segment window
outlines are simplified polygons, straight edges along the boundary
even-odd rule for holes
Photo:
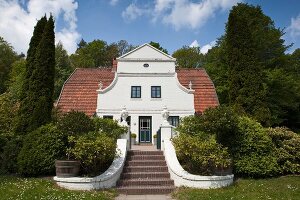
[[[168,121],[172,126],[178,127],[179,123],[179,116],[169,116]]]
[[[161,86],[151,86],[151,98],[161,98]]]
[[[113,119],[113,116],[109,115],[104,115],[103,118],[106,119]]]
[[[131,98],[141,98],[141,86],[131,86]]]

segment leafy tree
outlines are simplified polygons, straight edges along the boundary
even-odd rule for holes
[[[105,41],[101,40],[95,40],[91,42],[82,47],[77,49],[75,54],[72,54],[70,57],[71,61],[75,68],[84,67],[108,67],[112,66],[113,57],[114,58],[118,56],[118,50],[116,45],[112,44],[113,45],[108,45]]]
[[[53,99],[55,64],[55,55],[54,32],[54,21],[51,15],[48,21],[46,17],[42,18],[37,22],[27,55],[27,62],[25,79],[23,85],[19,112],[17,120],[16,131],[22,133],[32,131],[44,124],[48,123],[51,119],[51,113],[53,105]]]
[[[168,54],[168,51],[162,47],[161,46],[160,44],[155,42],[151,41],[149,44],[154,47],[158,49],[167,54]]]
[[[54,99],[56,99],[59,97],[62,87],[64,83],[71,73],[72,73],[73,69],[71,65],[71,62],[67,53],[62,44],[62,43],[59,42],[56,46],[55,49],[55,78],[54,95]]]
[[[24,59],[20,59],[12,64],[12,69],[10,74],[9,87],[9,92],[14,100],[19,100],[21,99],[22,89],[25,77],[26,69],[26,60]]]
[[[9,78],[9,72],[10,74],[12,64],[18,59],[16,52],[14,52],[13,47],[8,43],[1,37],[0,38],[0,94],[4,93],[7,89],[7,82]]]
[[[202,66],[203,62],[203,56],[200,52],[200,48],[198,47],[191,47],[185,46],[175,51],[172,55],[173,57],[177,59],[177,67],[180,68],[197,68]]]
[[[121,40],[117,42],[116,45],[118,49],[118,56],[119,56],[123,55],[132,50],[137,47],[135,46],[130,44],[125,40]]]
[[[217,92],[220,104],[223,104],[228,105],[229,103],[229,99],[228,95],[229,91],[228,76],[228,66],[225,54],[225,45],[224,37],[222,37],[218,39],[216,46],[215,45],[212,49],[211,48],[205,56],[204,54],[204,67],[213,81]]]

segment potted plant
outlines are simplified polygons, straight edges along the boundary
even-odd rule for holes
[[[68,139],[68,146],[69,146],[66,150],[66,159],[64,160],[55,160],[56,174],[57,177],[61,177],[63,178],[70,177],[74,177],[78,176],[80,169],[80,161],[74,159],[73,160],[71,156],[72,148],[75,138],[74,136],[69,136]]]
[[[154,145],[157,145],[157,135],[155,133],[153,136],[154,141]]]
[[[136,139],[137,135],[135,133],[131,133],[131,144],[134,145],[136,144]]]

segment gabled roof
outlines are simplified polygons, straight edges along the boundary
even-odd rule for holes
[[[144,44],[123,55],[116,59],[119,60],[127,60],[127,59],[131,60],[136,59],[141,60],[146,59],[161,60],[165,60],[176,61],[176,59],[169,55],[163,52],[158,49],[147,43]]]
[[[219,105],[218,97],[217,96],[213,82],[211,80],[205,70],[206,69],[199,68],[201,69],[180,69],[176,70],[178,79],[179,81],[184,87],[189,88],[189,84],[191,81],[192,85],[192,89],[195,90],[194,95],[194,104],[196,113],[201,113],[206,109],[210,107],[215,107]]]
[[[96,90],[99,89],[99,84],[101,80],[103,87],[101,88],[105,88],[114,80],[114,73],[111,68],[82,68],[80,69],[76,69],[66,82],[63,88],[59,99],[58,100],[57,105],[62,112],[68,112],[72,110],[84,111],[87,115],[92,116],[96,112],[97,102],[97,96],[98,94]],[[211,80],[204,69],[180,69],[176,70],[178,79],[179,81],[184,87],[189,88],[190,80],[192,83],[192,87],[195,91],[194,96],[194,101],[195,109],[196,113],[202,113],[206,109],[210,107],[215,107],[219,105],[217,95],[213,84]],[[101,104],[101,98],[100,100],[100,106]]]
[[[95,113],[97,104],[97,94],[96,90],[99,89],[100,80],[103,85],[102,89],[106,87],[111,83],[114,78],[114,72],[112,72],[112,68],[77,68],[65,83],[57,103],[57,107],[63,112],[68,112],[72,110],[82,111],[86,113],[87,115],[91,116]]]

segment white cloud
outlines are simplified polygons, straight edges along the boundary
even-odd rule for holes
[[[77,18],[75,13],[78,6],[77,2],[73,0],[58,0],[54,1],[50,0],[30,0],[29,2],[25,3],[21,1],[13,0],[0,0],[0,35],[14,47],[17,52],[21,52],[26,53],[29,45],[30,38],[32,37],[33,29],[38,19],[40,19],[46,13],[48,17],[51,13],[57,21],[62,16],[65,24],[62,30],[56,30],[56,42],[61,41],[66,49],[69,53],[73,53],[76,49],[77,45],[76,43],[80,38],[80,34],[76,31],[77,25]]]
[[[199,1],[191,0],[155,0],[154,7],[147,6],[148,12],[143,12],[145,13],[138,12],[138,15],[133,15],[136,16],[130,19],[134,20],[138,16],[145,15],[151,15],[153,23],[159,20],[166,24],[172,25],[176,30],[184,28],[188,28],[195,29],[199,28],[205,24],[208,20],[215,16],[216,12],[227,10],[237,3],[244,0],[197,0]],[[135,10],[141,9],[134,4],[129,5],[124,12],[125,12],[134,5]]]
[[[144,9],[139,7],[134,3],[131,4],[122,12],[122,16],[123,18],[126,22],[134,20],[139,17],[143,15],[148,13],[147,9]]]
[[[293,39],[294,39],[300,36],[300,14],[295,18],[291,18],[291,23],[289,27],[288,26],[287,30],[290,34]]]
[[[110,5],[115,6],[119,1],[120,0],[110,0]]]
[[[200,52],[203,54],[206,54],[208,51],[209,50],[214,46],[216,45],[216,41],[214,41],[210,42],[209,44],[207,44],[200,48]]]
[[[200,46],[197,40],[195,40],[188,46],[192,48],[195,47],[199,47]]]

